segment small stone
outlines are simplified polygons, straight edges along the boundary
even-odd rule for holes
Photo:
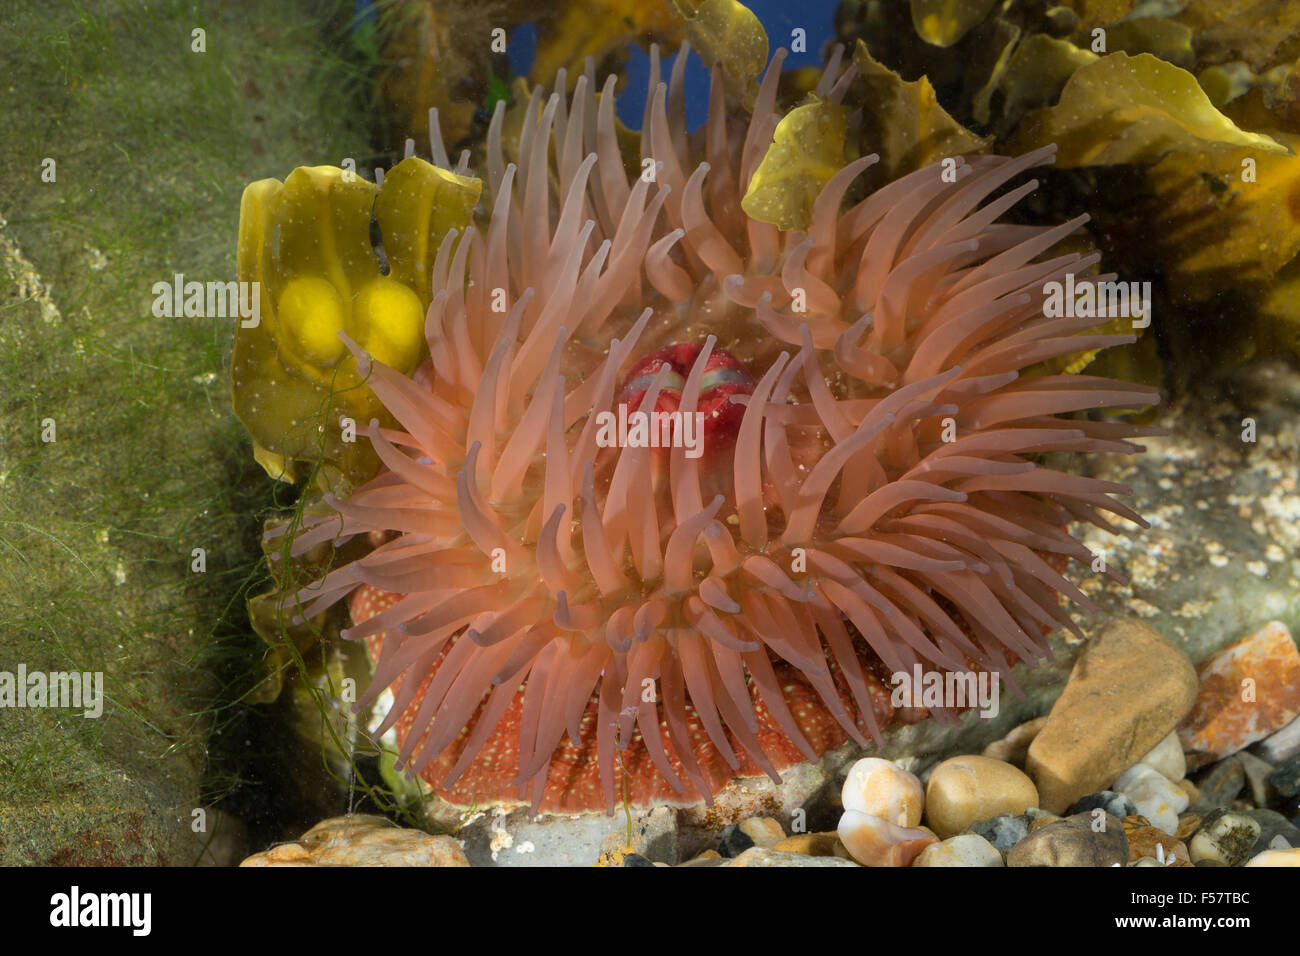
[[[626,855],[638,855],[653,863],[661,862],[673,867],[680,861],[677,814],[670,808],[662,806],[637,815],[632,821],[630,844],[628,840],[629,829],[625,824],[614,828],[602,841],[597,866],[626,866]]]
[[[1202,861],[1209,860],[1225,866],[1238,866],[1247,859],[1261,832],[1261,827],[1258,822],[1242,814],[1220,810],[1216,810],[1207,815],[1203,824],[1192,837],[1188,847],[1193,861],[1199,865]]]
[[[1013,867],[1051,866],[1056,867],[1102,866],[1125,865],[1129,858],[1128,844],[1122,821],[1107,813],[1101,831],[1094,829],[1092,813],[1073,815],[1050,824],[1027,836],[1013,847],[1008,855],[1007,865]]]
[[[802,853],[812,856],[848,856],[847,851],[839,841],[838,834],[832,830],[828,832],[796,834],[774,844],[769,848],[776,851]]]
[[[1187,811],[1179,815],[1177,828],[1174,834],[1176,839],[1187,842],[1204,821],[1204,815],[1198,812]]]
[[[1066,686],[1053,707],[1046,723],[1030,745],[1025,767],[1037,786],[1042,808],[1060,813],[1084,795],[1103,789],[1163,740],[1187,716],[1199,689],[1195,670],[1184,652],[1145,623],[1121,619],[1108,625],[1091,641],[1075,663]]]
[[[744,833],[749,836],[756,846],[771,846],[785,839],[786,835],[780,823],[772,817],[752,817],[738,823],[738,828]]]
[[[1180,741],[1176,732],[1171,732],[1154,748],[1141,758],[1139,762],[1151,767],[1175,783],[1185,777],[1187,771],[1186,762]]]
[[[927,846],[939,841],[930,831],[919,828],[904,828],[884,820],[849,809],[841,817],[837,831],[840,840],[848,851],[852,859],[865,866],[882,867],[907,867]]]
[[[1291,849],[1289,850],[1266,850],[1250,858],[1244,865],[1248,867],[1300,867],[1300,849]]]
[[[657,864],[638,854],[632,853],[623,854],[621,865],[625,867],[655,867]]]
[[[883,819],[902,827],[916,827],[921,821],[925,798],[924,788],[918,778],[891,761],[868,757],[859,760],[850,768],[841,791],[843,809],[856,811]]]
[[[1188,795],[1189,800],[1189,804],[1195,803],[1199,796],[1199,788],[1189,780],[1185,778],[1176,782],[1176,785]]]
[[[313,827],[296,842],[278,846],[246,858],[240,865],[251,867],[287,866],[386,866],[469,867],[469,862],[457,840],[450,836],[426,834],[422,831],[398,827],[383,817],[358,814],[327,819]]]
[[[1300,716],[1300,652],[1285,625],[1273,620],[1253,634],[1213,655],[1197,668],[1200,688],[1191,712],[1179,729],[1179,735],[1185,750],[1213,754],[1217,759],[1229,755],[1269,736]]]
[[[1003,813],[988,819],[975,822],[968,827],[968,832],[980,836],[1004,854],[1009,852],[1011,848],[1026,837],[1029,831],[1029,822],[1026,816]]]
[[[854,867],[858,865],[851,860],[832,856],[811,856],[799,853],[777,851],[772,848],[754,846],[732,859],[723,861],[720,865],[734,867]]]
[[[1276,768],[1269,778],[1269,783],[1278,794],[1286,798],[1294,797],[1300,794],[1300,754],[1289,759]]]
[[[918,867],[1004,867],[1003,855],[987,840],[975,833],[964,833],[929,846],[918,856],[913,865]]]
[[[1199,793],[1193,808],[1204,812],[1217,808],[1227,808],[1238,796],[1246,784],[1245,773],[1235,755],[1213,765],[1199,778],[1198,785]]]
[[[1280,813],[1269,809],[1250,809],[1242,813],[1260,824],[1261,830],[1260,834],[1251,850],[1252,856],[1267,849],[1287,849],[1300,847],[1300,829]],[[1285,845],[1278,845],[1278,840],[1284,841]]]
[[[753,838],[743,831],[735,822],[723,828],[719,835],[717,848],[722,857],[733,858],[737,856],[756,845]]]
[[[1270,802],[1272,794],[1268,780],[1274,769],[1272,765],[1248,751],[1242,751],[1234,755],[1244,772],[1250,797],[1257,807],[1267,807]]]
[[[1105,790],[1083,796],[1068,809],[1068,816],[1091,811],[1095,809],[1101,809],[1114,816],[1121,818],[1136,814],[1138,811],[1133,801],[1128,795],[1109,790]]]
[[[963,755],[943,761],[932,771],[925,793],[926,821],[936,833],[945,838],[960,833],[974,822],[1004,813],[1019,814],[1032,807],[1038,807],[1038,795],[1032,780],[1022,771],[1008,763],[977,755]]]
[[[1273,765],[1278,765],[1300,754],[1300,718],[1297,718],[1253,747],[1254,752],[1262,759]]]
[[[1046,722],[1048,717],[1043,716],[1019,725],[1001,739],[990,744],[983,749],[982,756],[1006,762],[1023,770],[1030,745]]]
[[[1173,835],[1177,830],[1179,814],[1187,809],[1189,801],[1186,793],[1172,783],[1163,775],[1140,763],[1126,771],[1114,784],[1115,790],[1131,798],[1139,814],[1168,834]]]
[[[683,863],[678,864],[678,868],[686,867],[703,868],[729,865],[730,860],[722,857],[716,851],[708,850],[696,857]]]
[[[1028,821],[1028,832],[1031,833],[1040,827],[1064,818],[1062,817],[1037,808],[1030,808],[1021,816]]]
[[[1163,865],[1192,866],[1189,851],[1184,843],[1147,822],[1144,817],[1136,816],[1125,817],[1123,823],[1129,847],[1129,862],[1134,865],[1143,858],[1152,858]]]

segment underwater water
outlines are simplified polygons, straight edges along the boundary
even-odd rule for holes
[[[5,866],[227,866],[289,863],[508,866],[1296,866],[1300,848],[1300,222],[1300,3],[1170,2],[593,0],[32,3],[0,11],[6,77],[0,208],[0,855]]]

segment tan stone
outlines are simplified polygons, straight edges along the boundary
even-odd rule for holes
[[[1265,850],[1248,860],[1243,866],[1250,867],[1300,867],[1300,847],[1286,850]]]
[[[1066,686],[1044,725],[1029,747],[1026,769],[1037,785],[1042,807],[1058,814],[1086,794],[1104,789],[1173,731],[1191,709],[1199,686],[1195,670],[1185,653],[1145,623],[1121,619],[1108,625],[1090,642],[1076,662]]]
[[[880,867],[908,867],[925,848],[939,840],[932,832],[924,828],[903,828],[885,820],[849,809],[842,814],[837,831],[840,840],[847,849],[853,860],[865,866]]]
[[[453,837],[431,835],[418,830],[400,828],[379,816],[353,815],[328,819],[311,828],[299,841],[274,847],[245,859],[240,865],[251,867],[284,866],[406,866],[469,867],[469,862],[458,842]]]
[[[1046,723],[1047,717],[1043,716],[1019,725],[998,741],[991,742],[983,751],[981,755],[1006,762],[1023,769],[1030,744]]]
[[[742,821],[738,825],[738,829],[751,838],[756,846],[764,847],[773,845],[785,839],[786,835],[781,825],[776,819],[769,817],[752,817]]]
[[[829,832],[796,834],[771,845],[770,849],[780,852],[790,852],[801,853],[812,856],[848,856],[847,852],[839,841],[837,832]]]
[[[1015,816],[1039,805],[1038,796],[1034,783],[1024,772],[1008,763],[980,755],[961,755],[941,762],[931,773],[926,790],[926,822],[941,837],[946,838],[961,832],[973,823],[1005,813]]]

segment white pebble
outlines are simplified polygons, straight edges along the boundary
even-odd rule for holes
[[[1176,782],[1182,779],[1186,774],[1186,760],[1176,731],[1172,732],[1139,761],[1157,771],[1170,780]]]
[[[919,778],[887,760],[869,757],[858,760],[850,769],[842,789],[842,804],[845,811],[851,810],[882,819],[901,827],[915,827],[921,822],[924,805],[924,789]]]
[[[926,847],[939,841],[931,831],[920,828],[904,828],[879,818],[850,809],[842,815],[837,830],[840,841],[854,860],[865,866],[886,867],[908,867]]]
[[[917,858],[912,866],[925,867],[1002,867],[1004,863],[1001,853],[985,838],[977,834],[970,833],[955,836],[941,842],[928,846]]]
[[[1178,827],[1178,815],[1189,805],[1189,795],[1164,775],[1146,764],[1139,762],[1127,771],[1112,785],[1111,789],[1129,796],[1136,806],[1138,814],[1144,817],[1154,826],[1173,836]]]

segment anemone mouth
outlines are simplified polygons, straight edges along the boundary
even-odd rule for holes
[[[368,532],[392,537],[299,594],[309,614],[349,597],[355,623],[348,636],[370,641],[376,669],[363,704],[391,685],[395,701],[379,731],[399,726],[402,763],[460,802],[523,797],[537,810],[614,809],[617,770],[634,781],[634,800],[711,798],[732,774],[780,770],[849,739],[865,746],[893,716],[882,677],[917,666],[1010,674],[1011,664],[1044,655],[1047,630],[1074,626],[1057,595],[1092,606],[1061,573],[1063,560],[1093,558],[1064,528],[1076,519],[1108,526],[1103,511],[1142,521],[1110,496],[1124,487],[1039,466],[1044,451],[1132,452],[1133,425],[1061,419],[1071,411],[1152,404],[1154,390],[1087,376],[1020,377],[1019,370],[1048,358],[1128,340],[1122,336],[1075,337],[1096,321],[1043,317],[1043,285],[1094,264],[1076,255],[1041,257],[1082,220],[1050,228],[999,225],[1007,200],[989,198],[1020,173],[1053,159],[1050,148],[1017,158],[967,157],[950,178],[937,165],[912,173],[842,210],[851,185],[872,159],[853,161],[823,188],[806,231],[787,233],[743,215],[739,202],[774,129],[779,53],[766,73],[749,123],[727,117],[715,67],[709,118],[699,136],[684,135],[680,65],[663,85],[655,56],[641,152],[656,176],[628,178],[614,129],[612,77],[598,99],[590,71],[571,96],[532,94],[514,163],[504,161],[501,105],[488,131],[487,180],[493,198],[487,229],[449,235],[437,249],[427,327],[430,363],[412,378],[370,361],[370,386],[400,426],[368,433],[384,470],[295,540],[294,551]],[[620,404],[710,418],[705,449],[600,441],[600,421]],[[816,92],[835,99],[850,85],[836,55]],[[446,159],[433,123],[433,155]]]

